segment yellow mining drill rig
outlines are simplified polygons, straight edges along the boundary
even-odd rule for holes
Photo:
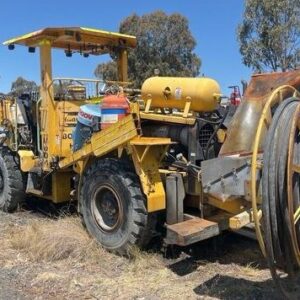
[[[276,271],[280,269],[292,274],[300,267],[300,191],[299,187],[300,161],[300,93],[300,71],[254,75],[235,114],[230,114],[230,108],[220,105],[221,95],[218,83],[211,78],[187,78],[153,77],[146,80],[139,91],[131,88],[127,76],[127,51],[136,45],[136,37],[87,28],[73,27],[69,28],[47,28],[12,39],[4,43],[11,51],[18,45],[26,46],[33,53],[37,47],[40,53],[41,88],[39,98],[24,97],[2,100],[0,108],[1,129],[0,134],[1,149],[0,166],[0,206],[3,211],[13,212],[27,195],[50,200],[55,203],[78,201],[78,209],[88,232],[106,249],[123,254],[133,245],[143,247],[148,243],[156,228],[157,215],[162,219],[165,227],[164,240],[166,244],[185,246],[219,235],[226,230],[234,231],[255,229],[258,242],[269,264],[273,277],[282,286]],[[64,50],[68,58],[76,53],[86,57],[90,55],[113,54],[117,59],[119,82],[71,78],[52,78],[51,48]],[[282,293],[288,293],[282,288]]]

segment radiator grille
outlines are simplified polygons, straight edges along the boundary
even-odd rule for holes
[[[199,135],[199,140],[201,147],[205,148],[209,140],[214,131],[213,125],[207,124],[202,127],[201,127]]]

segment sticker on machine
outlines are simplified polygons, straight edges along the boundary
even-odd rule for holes
[[[179,87],[178,86],[175,90],[174,95],[175,93],[175,99],[177,100],[181,100],[182,96],[182,89]]]
[[[118,121],[118,114],[103,114],[101,118],[101,122],[106,123],[114,123]]]

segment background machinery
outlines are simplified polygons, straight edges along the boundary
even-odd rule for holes
[[[230,107],[220,106],[221,95],[218,83],[211,78],[183,78],[153,77],[146,80],[140,90],[131,89],[127,77],[127,51],[136,45],[136,37],[86,28],[74,27],[70,28],[48,28],[4,42],[12,50],[17,44],[40,49],[41,87],[40,97],[35,100],[31,98],[2,100],[0,104],[0,136],[1,146],[0,169],[0,208],[5,211],[14,211],[27,195],[47,199],[57,203],[77,200],[78,210],[89,233],[106,249],[126,255],[133,245],[144,247],[156,232],[158,223],[163,223],[165,230],[163,235],[165,244],[184,246],[219,235],[225,230],[244,230],[251,233],[254,229],[262,251],[268,261],[273,277],[279,284],[282,293],[287,294],[277,274],[278,268],[293,275],[300,267],[300,198],[299,191],[300,155],[299,143],[300,83],[300,71],[254,75],[235,114],[230,114]],[[83,56],[113,53],[118,60],[119,82],[107,82],[95,80],[52,77],[51,48],[63,49],[69,58],[75,52]]]

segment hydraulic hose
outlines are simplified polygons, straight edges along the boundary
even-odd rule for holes
[[[205,158],[208,159],[208,154],[209,148],[213,139],[214,139],[218,131],[222,125],[227,116],[228,115],[230,106],[227,106],[224,114],[221,120],[218,122],[216,127],[215,128],[213,133],[210,137],[206,145],[204,155],[205,153]]]
[[[298,105],[300,105],[300,99],[292,97],[282,102],[278,107],[275,113],[270,126],[265,143],[263,159],[262,188],[262,194],[263,198],[262,205],[262,213],[263,217],[262,224],[263,236],[265,245],[266,257],[272,276],[275,282],[282,294],[285,298],[296,299],[283,285],[277,270],[282,269],[291,276],[295,271],[299,269],[293,249],[293,239],[291,227],[295,223],[289,216],[288,206],[287,185],[287,160],[289,148],[289,135],[292,126],[293,116]]]

